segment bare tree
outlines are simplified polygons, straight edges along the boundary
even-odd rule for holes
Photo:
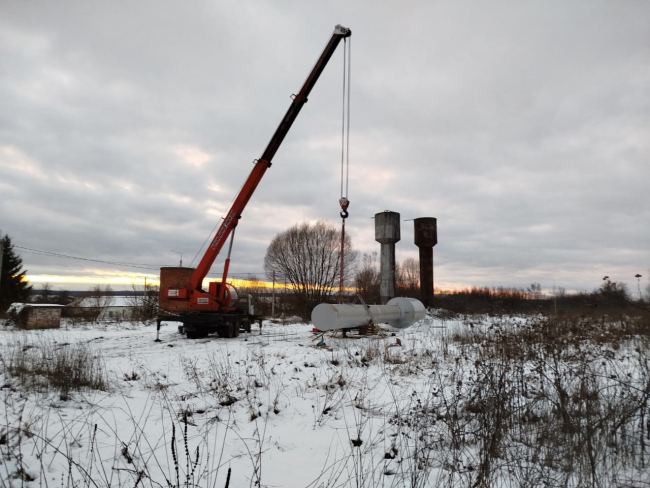
[[[95,320],[100,317],[107,307],[111,306],[114,301],[114,299],[112,295],[113,291],[110,285],[97,285],[90,289],[89,294],[86,300],[90,308],[90,313],[94,318]]]
[[[65,288],[60,288],[58,292],[58,295],[56,299],[56,303],[62,305],[66,305],[70,304],[73,299],[69,290]]]
[[[131,310],[131,319],[133,320],[146,321],[155,318],[158,312],[158,307],[159,287],[146,282],[145,285],[141,286],[133,284],[132,287],[134,295],[128,297],[127,302]]]
[[[53,295],[53,288],[50,283],[46,282],[41,285],[39,292],[38,290],[38,295],[33,296],[33,303],[46,303],[55,302],[56,298]],[[36,291],[32,289],[32,294]]]
[[[274,237],[268,247],[264,264],[266,274],[270,278],[275,272],[276,280],[287,282],[295,300],[298,313],[305,318],[309,316],[314,306],[329,299],[339,284],[341,254],[340,249],[341,234],[334,226],[323,221],[319,221],[312,225],[308,223],[297,224]],[[345,247],[344,274],[349,276],[354,267],[358,254],[352,247],[351,239],[346,234]]]
[[[541,285],[540,283],[533,283],[527,288],[527,292],[530,299],[540,300],[544,297],[543,296]]]
[[[614,303],[623,303],[630,298],[628,284],[621,282],[612,282],[607,276],[598,291],[598,292],[602,298],[611,304]]]
[[[420,276],[419,261],[413,258],[407,258],[401,263],[396,265],[396,295],[419,298],[419,280]]]
[[[381,279],[377,263],[377,251],[363,254],[361,266],[357,271],[354,277],[354,285],[357,293],[362,297],[365,302],[370,304],[379,303],[380,299],[380,283]]]

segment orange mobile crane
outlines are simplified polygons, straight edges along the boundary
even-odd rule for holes
[[[257,320],[249,300],[239,298],[236,290],[227,280],[230,258],[235,230],[245,208],[267,169],[271,166],[272,160],[302,108],[307,101],[310,93],[341,40],[351,36],[351,30],[337,24],[331,38],[298,94],[292,97],[292,102],[261,157],[257,160],[249,176],[207,249],[197,268],[177,267],[162,267],[160,275],[159,315],[157,321],[159,331],[162,320],[183,322],[183,326],[178,329],[185,332],[188,338],[201,338],[215,331],[222,337],[236,337],[241,329],[250,331],[251,322]],[[207,291],[203,289],[203,281],[229,236],[231,238],[221,281],[210,282]]]

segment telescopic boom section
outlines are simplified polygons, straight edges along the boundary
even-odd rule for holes
[[[294,96],[290,106],[260,158],[256,161],[254,167],[245,183],[192,276],[191,281],[192,289],[202,291],[201,285],[224,244],[241,217],[245,208],[267,169],[271,166],[273,158],[307,100],[310,93],[341,40],[351,35],[351,30],[337,24],[331,38],[298,94]]]

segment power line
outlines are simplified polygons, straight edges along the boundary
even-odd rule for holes
[[[53,257],[77,260],[127,267],[146,270],[157,270],[167,265],[161,265],[138,263],[130,263],[111,261],[86,258],[41,250],[15,245],[14,247],[21,250],[25,253]],[[264,272],[242,272],[238,273],[229,273],[233,276],[241,276],[264,275]],[[218,273],[209,273],[212,275],[221,275]]]
[[[151,270],[160,268],[160,265],[136,263],[129,263],[110,261],[93,259],[56,253],[48,251],[41,250],[19,246],[14,246],[14,247],[28,253],[47,256],[78,260],[120,266]]]

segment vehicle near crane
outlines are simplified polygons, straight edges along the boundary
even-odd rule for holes
[[[272,160],[304,105],[308,100],[309,95],[340,42],[351,35],[350,29],[337,25],[326,47],[297,95],[293,95],[291,104],[260,158],[254,161],[254,167],[225,217],[197,267],[162,267],[160,273],[159,314],[157,320],[159,330],[162,321],[177,321],[183,324],[179,329],[185,332],[188,338],[199,338],[215,332],[222,337],[236,337],[241,329],[250,331],[251,323],[258,319],[254,311],[250,297],[239,297],[236,289],[227,281],[230,259],[235,231],[244,210],[266,171],[272,165]],[[230,241],[221,281],[210,282],[206,291],[203,287],[203,282],[209,272],[212,265],[230,236]]]

